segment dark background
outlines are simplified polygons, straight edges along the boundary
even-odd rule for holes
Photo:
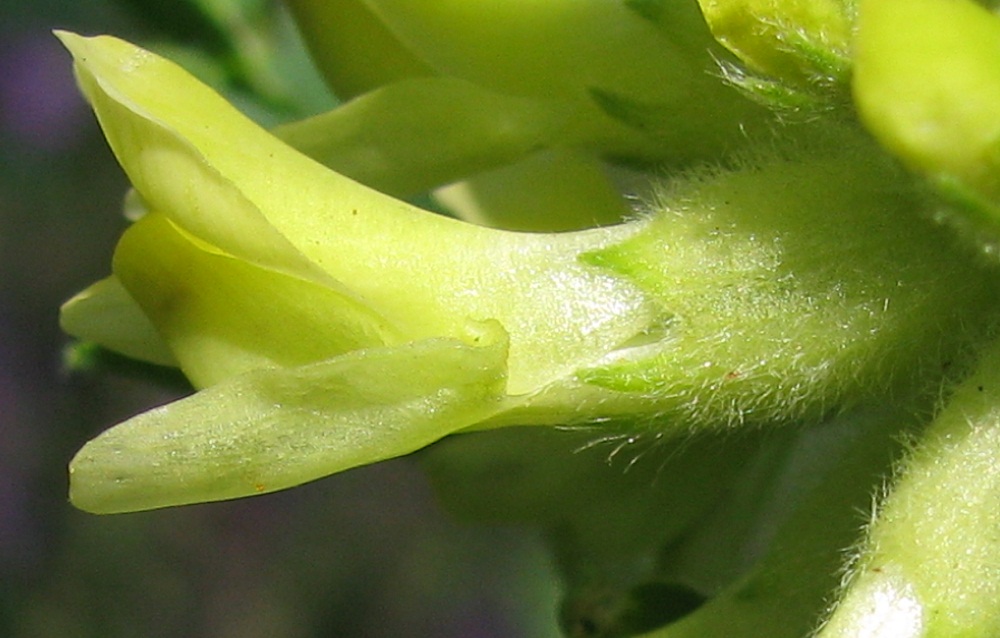
[[[58,306],[75,292],[107,274],[114,243],[125,225],[119,211],[127,184],[104,143],[90,110],[75,91],[69,58],[49,31],[59,27],[89,34],[110,33],[177,53],[204,77],[216,79],[257,116],[278,119],[318,106],[327,98],[315,84],[268,86],[269,79],[248,77],[246,60],[226,47],[224,36],[179,9],[164,17],[111,1],[5,2],[0,10],[0,637],[281,637],[344,636],[541,638],[555,635],[556,584],[548,562],[535,537],[527,531],[462,525],[442,513],[415,462],[407,459],[353,471],[286,492],[248,500],[102,518],[73,510],[66,499],[66,464],[83,442],[111,424],[172,397],[171,391],[124,375],[71,373],[62,365],[68,341],[56,324]],[[294,66],[293,78],[309,76],[286,29],[278,31],[284,54],[274,68]]]

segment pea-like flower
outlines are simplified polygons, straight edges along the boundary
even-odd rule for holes
[[[921,378],[915,371],[939,365],[914,354],[910,346],[949,331],[965,309],[987,303],[969,258],[941,247],[941,229],[912,221],[909,204],[890,184],[900,179],[891,166],[866,163],[857,147],[802,163],[797,158],[761,157],[752,180],[740,174],[696,177],[673,186],[684,210],[672,206],[622,225],[571,233],[517,233],[485,228],[428,213],[342,177],[310,160],[239,114],[216,94],[170,63],[118,40],[62,35],[75,55],[80,82],[147,211],[124,235],[114,255],[114,275],[72,300],[63,311],[68,331],[154,363],[176,363],[201,393],[116,427],[88,446],[74,462],[73,499],[88,510],[120,510],[233,497],[284,488],[347,467],[409,452],[453,431],[511,424],[562,424],[656,415],[675,432],[819,416],[840,404],[897,384]]]
[[[551,0],[533,14],[511,4],[484,21],[475,3],[374,0],[291,3],[329,83],[348,101],[326,114],[266,131],[173,63],[118,39],[59,34],[75,58],[78,81],[132,185],[130,225],[115,250],[111,275],[66,302],[61,322],[68,333],[144,362],[179,368],[195,388],[193,395],[128,419],[89,442],[71,463],[71,499],[80,508],[102,514],[242,497],[281,489],[437,444],[427,466],[456,510],[482,511],[483,475],[519,465],[505,461],[564,448],[563,434],[583,451],[526,474],[508,473],[489,500],[489,509],[571,529],[588,566],[619,567],[641,549],[676,562],[663,572],[713,596],[695,613],[704,596],[653,586],[661,613],[644,616],[626,605],[601,635],[691,636],[868,636],[991,635],[997,631],[997,406],[1000,401],[995,335],[1000,296],[996,259],[997,159],[998,17],[970,0],[880,0],[812,2]],[[673,450],[654,478],[670,489],[642,491],[622,477],[597,476],[586,451],[603,442],[622,447],[642,438]],[[792,506],[768,527],[767,549],[752,568],[721,577],[703,557],[707,541],[754,527],[750,520],[783,508],[790,493]],[[649,194],[630,210],[604,170],[613,162],[648,168]],[[422,210],[404,198],[434,188],[456,218]],[[893,474],[866,531],[852,515]],[[588,529],[596,504],[622,503],[618,518]],[[946,53],[959,71],[954,77],[924,75]],[[844,549],[854,546],[848,577],[838,583]],[[456,196],[499,188],[473,205]],[[810,480],[788,487],[775,468]],[[746,472],[738,462],[749,453],[759,462]],[[704,516],[714,502],[722,524]]]

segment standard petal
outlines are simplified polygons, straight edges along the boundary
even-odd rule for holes
[[[271,267],[321,279],[323,273],[300,254],[262,214],[254,201],[230,177],[270,160],[267,147],[261,148],[248,131],[259,137],[269,137],[215,93],[168,61],[113,37],[84,38],[72,33],[57,33],[74,57],[78,82],[95,111],[113,151],[148,208],[168,212],[177,224],[196,236],[233,255]],[[204,156],[198,142],[209,147],[223,145],[229,149],[229,164],[218,166]],[[285,147],[273,139],[272,146]],[[283,190],[277,197],[289,195]],[[297,184],[287,184],[293,190]]]
[[[174,63],[109,35],[87,38],[61,32],[60,37],[73,54],[81,87],[94,109],[116,157],[150,209],[161,211],[186,232],[236,257],[256,261],[270,267],[318,276],[324,270],[335,275],[344,262],[370,260],[401,246],[433,235],[432,243],[439,244],[442,234],[476,234],[472,227],[415,208],[336,173],[300,153],[240,113],[234,106]]]
[[[364,350],[300,368],[255,370],[169,405],[149,411],[111,429],[87,444],[70,464],[71,499],[78,508],[97,513],[125,512],[247,496],[288,488],[350,468],[410,453],[497,410],[505,383],[506,337],[497,323],[477,324],[469,343],[452,339],[437,339],[395,347]]]

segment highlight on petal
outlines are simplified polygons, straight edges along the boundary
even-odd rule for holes
[[[357,466],[407,454],[478,421],[499,408],[505,385],[506,335],[497,323],[472,324],[467,340],[435,339],[388,348],[367,349],[297,368],[258,369],[227,380],[180,401],[143,413],[101,434],[79,452],[70,465],[71,500],[78,508],[95,513],[124,512],[241,497],[284,489]]]

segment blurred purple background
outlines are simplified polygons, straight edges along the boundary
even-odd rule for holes
[[[542,638],[555,635],[553,576],[537,541],[525,531],[461,526],[439,511],[422,475],[409,459],[362,469],[283,493],[244,501],[100,518],[75,511],[66,501],[66,464],[85,439],[131,414],[171,398],[167,391],[133,379],[67,373],[60,362],[67,340],[57,328],[57,308],[67,297],[108,272],[113,245],[125,224],[118,211],[127,185],[72,81],[70,60],[50,32],[54,27],[142,39],[144,33],[115,6],[101,2],[7,2],[0,10],[0,300],[0,636],[15,638],[58,636],[313,637]]]

